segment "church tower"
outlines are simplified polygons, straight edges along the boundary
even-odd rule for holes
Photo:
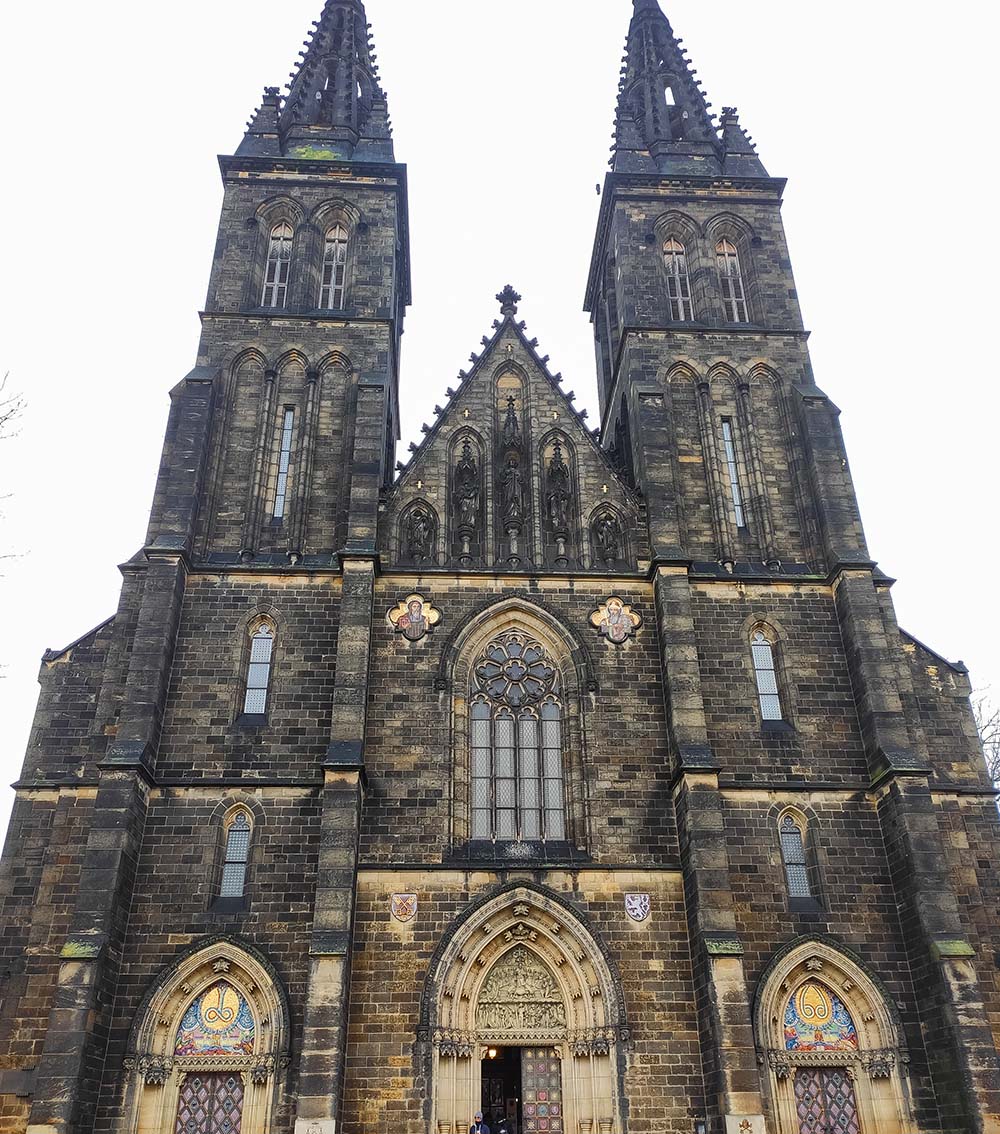
[[[814,380],[781,220],[784,181],[771,177],[732,107],[717,121],[658,0],[634,0],[586,300],[594,329],[602,423],[595,429],[518,314],[521,295],[504,285],[497,317],[404,460],[397,462],[399,346],[410,293],[406,169],[398,163],[362,0],[327,0],[285,94],[269,86],[234,155],[220,158],[224,197],[196,368],[174,388],[146,543],[126,564],[118,612],[41,664],[41,693],[0,871],[0,1134],[464,1134],[482,1118],[495,1134],[1000,1134],[1000,882],[997,809],[969,706],[969,675],[896,626],[889,580],[868,552],[834,404]]]

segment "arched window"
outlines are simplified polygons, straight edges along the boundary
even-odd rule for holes
[[[789,898],[812,898],[812,893],[809,878],[805,838],[805,826],[802,820],[790,812],[781,817],[779,825],[779,836]]]
[[[247,670],[243,712],[247,715],[261,715],[266,714],[267,708],[272,668],[274,637],[274,628],[267,622],[258,624],[251,637]]]
[[[219,894],[220,898],[242,898],[245,892],[252,826],[248,813],[240,808],[227,821],[225,833],[225,852]]]
[[[729,322],[743,323],[748,321],[748,311],[743,276],[738,249],[727,239],[721,239],[716,246],[716,252],[721,291],[726,317]]]
[[[344,305],[345,298],[348,237],[347,230],[340,224],[336,224],[326,232],[320,301],[320,307],[324,309],[341,309]]]
[[[693,319],[693,310],[686,254],[684,245],[672,236],[663,243],[664,264],[667,272],[667,285],[671,319],[677,321],[689,321]]]
[[[488,646],[473,671],[471,714],[471,831],[473,840],[514,841],[564,841],[566,834],[562,753],[562,711],[557,670],[548,662],[543,646],[526,635],[512,630],[497,637]]]
[[[291,226],[285,221],[274,226],[270,233],[263,291],[261,303],[263,307],[284,308],[286,303],[291,261],[293,233]]]
[[[751,652],[758,694],[761,716],[763,721],[782,721],[784,717],[778,684],[774,645],[763,629],[756,629],[751,636]]]

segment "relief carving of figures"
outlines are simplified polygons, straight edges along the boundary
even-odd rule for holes
[[[569,507],[571,498],[570,474],[569,469],[563,457],[561,445],[557,440],[547,471],[546,502],[549,521],[553,530],[557,533],[565,533],[568,526]]]
[[[481,491],[479,470],[472,449],[470,441],[467,437],[463,443],[461,457],[455,469],[454,505],[459,529],[469,532],[475,532],[479,524]]]
[[[477,1027],[490,1031],[514,1031],[549,1030],[566,1027],[565,1005],[553,977],[538,958],[523,946],[518,946],[499,961],[490,974],[479,997],[477,1012]]]
[[[412,509],[407,518],[405,533],[405,554],[407,559],[412,562],[417,562],[429,558],[432,552],[435,525],[434,518],[428,509],[418,505]]]
[[[518,524],[522,520],[524,512],[524,496],[523,477],[517,457],[512,455],[509,459],[501,478],[501,489],[503,517],[509,523]]]
[[[609,512],[603,512],[594,519],[592,529],[595,550],[598,558],[605,562],[610,563],[623,559],[623,535],[620,523],[615,515]]]

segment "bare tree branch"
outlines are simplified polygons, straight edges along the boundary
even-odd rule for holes
[[[16,423],[24,408],[25,404],[22,394],[16,393],[8,393],[7,388],[9,377],[9,371],[0,380],[0,439],[6,439],[17,434]]]
[[[972,706],[991,778],[1000,789],[1000,706],[992,700],[987,689],[973,693]]]

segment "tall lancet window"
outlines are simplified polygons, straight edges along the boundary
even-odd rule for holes
[[[738,250],[727,238],[718,242],[716,248],[717,261],[722,297],[727,321],[737,323],[748,322],[748,310],[742,269]]]
[[[563,841],[566,837],[562,751],[562,708],[557,670],[549,663],[542,645],[520,632],[507,632],[492,640],[474,669],[471,710],[471,828],[473,840],[516,841]]]
[[[667,274],[668,295],[671,319],[675,321],[689,321],[693,319],[693,311],[685,245],[671,237],[664,242],[663,248],[664,262]]]
[[[254,630],[250,639],[244,699],[244,714],[251,716],[262,716],[267,710],[272,671],[274,640],[274,627],[263,621]]]
[[[342,225],[338,224],[330,228],[326,234],[321,288],[320,307],[326,309],[339,309],[344,306],[345,298],[348,243],[348,233]]]
[[[774,645],[763,629],[759,628],[751,635],[751,652],[758,694],[761,717],[763,721],[782,721],[784,717],[779,687]]]
[[[293,233],[291,226],[285,221],[274,226],[270,233],[262,299],[261,303],[263,307],[284,308],[286,304],[291,262]]]

